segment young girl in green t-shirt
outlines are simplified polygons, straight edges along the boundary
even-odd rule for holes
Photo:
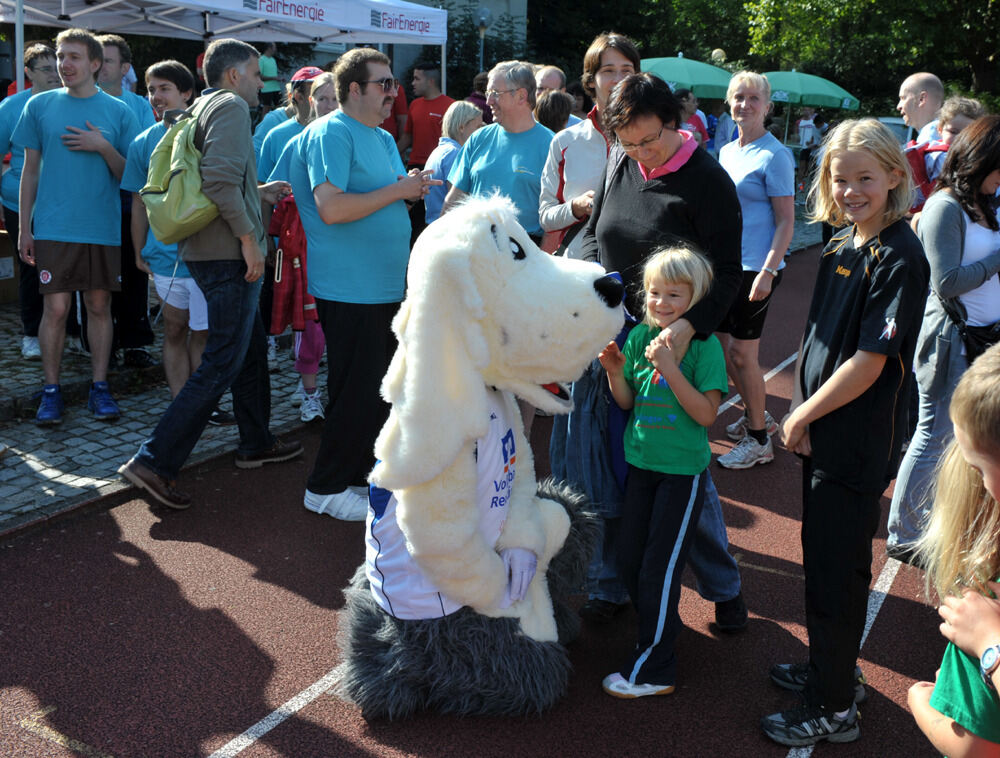
[[[1000,585],[995,581],[1000,575],[1000,345],[996,345],[975,360],[959,381],[949,406],[955,437],[941,462],[928,526],[918,545],[917,557],[927,568],[928,581],[944,600],[938,612],[944,620],[941,633],[949,640],[935,683],[918,681],[909,689],[908,702],[917,724],[938,751],[949,756],[1000,755],[1000,701],[997,690],[1000,674]]]
[[[722,345],[714,335],[705,340],[693,340],[684,354],[676,354],[661,331],[683,316],[709,289],[713,272],[707,260],[692,249],[672,248],[657,252],[644,264],[645,320],[631,330],[622,352],[613,341],[599,355],[616,402],[624,410],[632,410],[625,436],[625,456],[629,465],[618,542],[618,569],[638,613],[638,642],[628,662],[603,680],[603,689],[612,696],[626,698],[669,694],[674,691],[676,670],[674,644],[681,625],[677,610],[683,569],[703,503],[706,471],[711,456],[707,434],[728,383]]]

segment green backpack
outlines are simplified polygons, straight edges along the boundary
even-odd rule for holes
[[[218,92],[200,99],[193,107],[180,113],[174,124],[170,126],[155,148],[150,158],[146,184],[139,193],[144,203],[150,227],[158,240],[165,244],[174,244],[200,231],[219,215],[218,207],[203,193],[200,166],[202,154],[194,145],[194,136],[199,115]]]

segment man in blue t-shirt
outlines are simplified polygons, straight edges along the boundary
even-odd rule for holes
[[[32,81],[28,89],[6,97],[0,104],[0,155],[11,152],[9,170],[4,172],[0,189],[0,201],[3,207],[4,224],[11,240],[17,242],[19,226],[18,196],[21,173],[24,162],[24,149],[10,140],[27,101],[32,96],[61,86],[54,50],[46,44],[33,44],[24,52],[24,66],[26,77]],[[28,360],[41,360],[38,338],[38,331],[43,308],[39,287],[37,268],[21,264],[19,268],[19,300],[23,332],[22,343],[22,357]]]
[[[473,133],[463,147],[447,179],[452,185],[445,200],[442,214],[468,194],[488,194],[498,190],[513,201],[517,209],[519,222],[536,242],[540,242],[542,233],[538,215],[541,176],[553,135],[550,130],[535,121],[533,114],[536,84],[531,65],[518,61],[508,61],[497,64],[489,73],[487,101],[492,107],[494,123]]]
[[[158,241],[150,228],[140,191],[146,184],[151,155],[167,130],[167,121],[160,121],[140,133],[129,147],[121,185],[121,191],[131,193],[132,206],[130,236],[135,253],[134,266],[148,276],[152,275],[157,293],[163,302],[162,311],[164,327],[163,350],[163,368],[171,395],[175,397],[198,365],[208,337],[207,305],[203,294],[184,263],[179,260],[176,243],[168,245]],[[168,111],[183,111],[189,106],[195,87],[193,75],[183,64],[172,59],[153,64],[145,72],[145,82],[153,106],[161,116]]]
[[[39,335],[45,383],[36,419],[42,426],[61,423],[63,408],[59,379],[66,320],[73,291],[82,291],[87,312],[93,380],[88,406],[98,419],[115,420],[121,414],[109,391],[106,379],[112,339],[110,293],[120,289],[121,204],[118,189],[128,146],[138,132],[138,124],[131,110],[117,99],[99,90],[94,79],[103,62],[103,46],[86,30],[70,29],[58,34],[56,58],[65,88],[42,93],[30,98],[14,131],[13,141],[25,148],[20,190],[19,254],[25,265],[37,266],[44,303]],[[68,176],[80,179],[74,188],[67,185]]]
[[[339,58],[333,71],[340,110],[311,124],[295,143],[289,167],[290,180],[307,240],[309,292],[316,298],[318,314],[331,359],[328,370],[328,404],[321,444],[307,486],[304,503],[307,509],[345,519],[363,520],[367,512],[367,476],[374,464],[373,449],[375,438],[388,416],[388,405],[380,398],[379,387],[396,346],[390,325],[404,294],[411,228],[405,202],[421,199],[434,182],[427,171],[405,171],[392,137],[379,126],[391,111],[398,86],[386,55],[369,48],[356,48]]]
[[[154,340],[148,316],[148,275],[135,266],[135,252],[130,235],[131,217],[131,193],[121,191],[122,219],[121,265],[122,285],[121,290],[112,294],[112,316],[114,328],[113,352],[120,348],[124,350],[124,365],[140,368],[146,368],[156,364],[146,349]],[[132,69],[132,55],[127,42],[119,35],[105,34],[98,37],[104,49],[103,64],[98,74],[98,85],[106,93],[119,99],[131,109],[137,118],[141,132],[157,122],[148,98],[122,88],[123,75]]]

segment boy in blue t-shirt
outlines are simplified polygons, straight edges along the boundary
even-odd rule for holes
[[[148,315],[148,275],[135,265],[136,251],[133,247],[130,233],[132,202],[131,193],[122,190],[120,194],[122,208],[121,223],[121,290],[113,293],[111,303],[113,326],[112,352],[123,349],[125,366],[146,368],[156,364],[146,348],[154,342],[153,330]],[[123,76],[132,70],[132,54],[126,39],[114,34],[105,34],[97,37],[104,49],[104,61],[97,77],[99,89],[117,98],[130,108],[137,119],[139,131],[143,131],[157,123],[149,99],[130,90],[123,85]]]
[[[11,240],[17,240],[19,231],[18,196],[21,173],[24,161],[24,152],[21,146],[12,142],[12,134],[28,100],[35,95],[61,86],[54,51],[50,46],[42,44],[35,44],[28,47],[24,54],[25,73],[31,84],[29,88],[5,98],[0,104],[0,154],[11,153],[9,170],[4,172],[0,186],[4,225]],[[38,333],[43,308],[36,267],[21,265],[19,269],[19,300],[23,332],[22,345],[22,357],[28,360],[41,360]]]
[[[133,112],[118,99],[98,90],[94,77],[103,64],[104,49],[98,39],[85,30],[71,29],[58,34],[56,55],[65,88],[37,95],[29,100],[14,132],[13,141],[24,146],[25,159],[20,188],[19,252],[23,263],[37,267],[44,303],[39,335],[45,383],[36,419],[42,425],[55,425],[62,421],[63,404],[59,383],[60,364],[65,334],[65,324],[73,291],[82,291],[87,310],[93,381],[88,406],[97,419],[114,420],[121,414],[110,394],[106,379],[112,339],[110,293],[120,289],[121,204],[118,192],[127,150],[139,129]],[[82,190],[67,191],[67,177],[83,178]]]

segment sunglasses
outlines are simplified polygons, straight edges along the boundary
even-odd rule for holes
[[[392,78],[383,78],[385,79],[373,80],[363,80],[361,84],[373,83],[380,84],[384,93],[394,92],[398,89],[399,85],[398,79]]]

